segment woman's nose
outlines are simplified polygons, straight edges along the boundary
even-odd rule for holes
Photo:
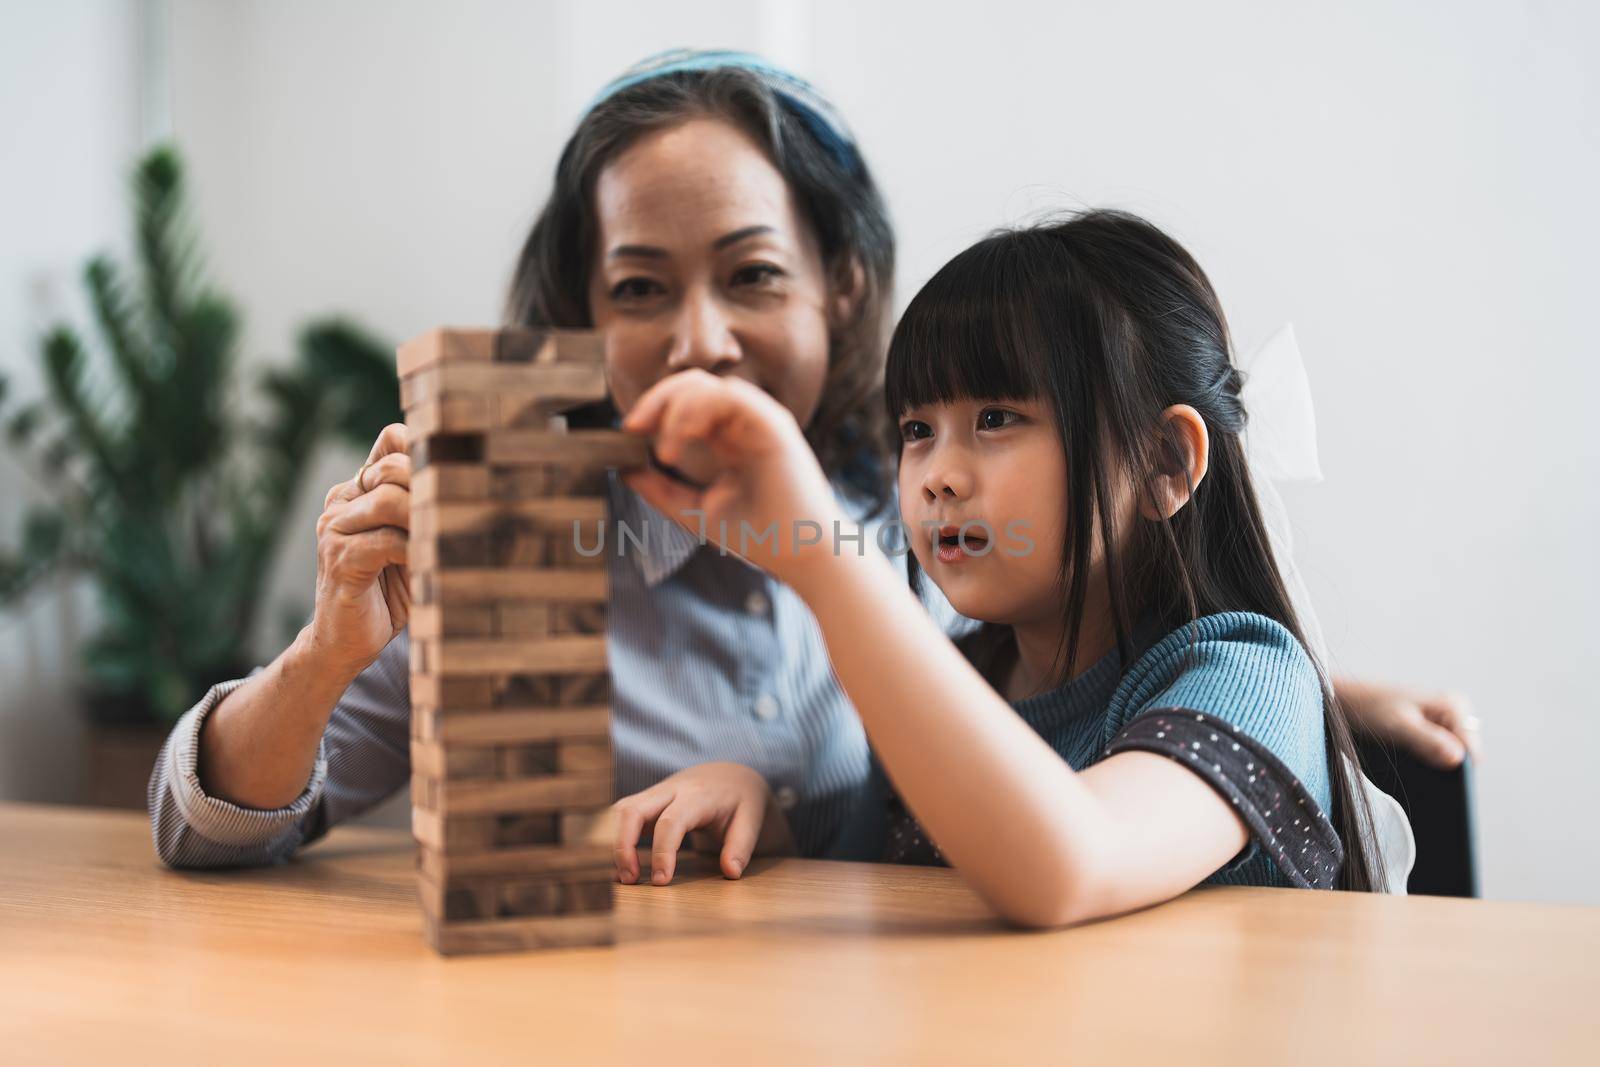
[[[717,372],[739,362],[742,357],[742,351],[728,315],[710,295],[691,294],[683,303],[675,327],[667,362],[669,371],[697,368]]]

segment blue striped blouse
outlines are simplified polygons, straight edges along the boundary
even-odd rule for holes
[[[611,587],[608,639],[613,678],[614,788],[620,797],[640,790],[685,767],[708,761],[737,761],[762,773],[788,817],[803,856],[827,851],[868,771],[868,747],[855,711],[836,683],[816,619],[793,590],[736,557],[704,544],[612,478],[612,530],[623,523],[639,538],[617,538],[606,546]],[[154,766],[148,793],[153,839],[162,861],[180,867],[257,865],[282,860],[332,827],[376,805],[409,784],[409,642],[403,631],[349,687],[330,716],[310,780],[296,801],[278,810],[251,810],[205,794],[196,773],[198,732],[206,715],[245,678],[215,685],[175,726]],[[893,511],[874,516],[840,492],[867,528],[863,549],[874,552],[877,530]]]

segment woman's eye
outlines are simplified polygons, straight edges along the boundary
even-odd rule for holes
[[[783,272],[778,268],[769,264],[751,264],[739,268],[733,275],[733,285],[758,286],[766,284],[782,276]]]
[[[979,418],[979,425],[981,429],[994,430],[1002,428],[1015,422],[1019,417],[1015,412],[999,408],[988,408],[981,412]]]
[[[908,420],[901,424],[901,434],[902,440],[908,442],[932,436],[932,429],[927,423],[917,420]]]
[[[646,299],[664,290],[658,283],[651,279],[642,277],[630,277],[619,282],[611,288],[612,299],[620,301],[633,301]]]

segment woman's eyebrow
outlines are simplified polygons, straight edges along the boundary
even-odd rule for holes
[[[768,225],[758,224],[736,230],[722,236],[715,240],[712,245],[713,250],[721,250],[752,237],[776,232],[774,227]]]
[[[670,259],[670,253],[662,247],[634,244],[626,244],[614,247],[607,254],[607,259],[630,258],[655,259]],[[776,227],[763,224],[758,224],[741,228],[717,238],[712,244],[712,249],[718,251],[753,237],[776,233]]]
[[[663,248],[641,245],[619,245],[610,250],[607,259],[628,258],[664,259],[669,258],[669,253]]]

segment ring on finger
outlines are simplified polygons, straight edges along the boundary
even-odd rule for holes
[[[374,465],[370,460],[363,464],[358,474],[357,480],[358,488],[363,494],[368,491],[365,486],[364,481],[364,477],[367,470]]]

